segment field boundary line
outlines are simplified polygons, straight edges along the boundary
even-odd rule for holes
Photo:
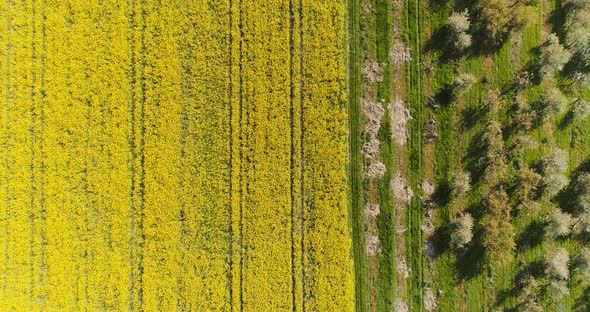
[[[229,192],[228,219],[229,227],[228,225],[229,247],[229,267],[228,271],[229,299],[229,308],[230,312],[233,312],[233,250],[234,246],[233,219],[233,142],[233,74],[233,15],[233,0],[229,0],[229,93],[228,97],[229,99],[229,174]]]
[[[135,310],[134,303],[135,275],[134,269],[135,267],[135,255],[136,251],[135,240],[136,231],[135,226],[136,221],[135,208],[135,160],[136,156],[135,135],[135,89],[136,85],[135,50],[135,0],[128,0],[128,4],[131,12],[128,17],[128,32],[130,28],[127,40],[130,45],[130,63],[129,61],[130,69],[129,77],[130,89],[130,98],[128,107],[128,111],[130,118],[130,128],[128,141],[130,158],[128,162],[131,177],[129,193],[130,215],[131,220],[130,228],[129,245],[130,249],[129,254],[130,257],[129,262],[130,270],[129,274],[128,305],[128,310],[131,311]]]
[[[305,170],[304,157],[304,137],[305,133],[304,102],[304,88],[303,69],[304,59],[303,54],[304,50],[303,39],[303,0],[299,0],[299,71],[299,120],[300,136],[299,140],[300,146],[300,192],[299,213],[301,237],[300,243],[301,253],[301,268],[302,306],[302,312],[306,312],[306,277],[305,258],[306,254],[305,245],[305,207],[304,203],[305,199],[304,192],[304,174]]]
[[[144,218],[145,200],[144,196],[145,190],[145,100],[146,96],[145,73],[145,64],[146,60],[145,53],[145,30],[146,26],[145,5],[145,1],[141,0],[141,16],[140,47],[140,100],[139,98],[140,110],[139,152],[140,164],[139,187],[138,193],[139,201],[139,223],[138,225],[140,234],[139,243],[138,265],[139,275],[139,286],[138,293],[139,309],[143,310],[143,280],[144,266],[143,262],[145,238],[144,229]]]
[[[295,134],[294,105],[295,96],[294,83],[294,31],[294,15],[293,0],[289,0],[289,45],[290,97],[290,113],[289,117],[290,127],[290,202],[290,217],[291,259],[291,275],[292,279],[291,283],[292,307],[293,311],[297,311],[296,288],[295,255],[295,204],[295,176],[295,143],[294,138]]]
[[[45,238],[45,224],[46,219],[44,201],[45,203],[44,187],[45,167],[45,163],[43,155],[44,151],[44,140],[40,140],[39,145],[39,151],[41,155],[39,185],[39,203],[40,233],[40,248],[39,252],[40,264],[41,268],[37,282],[39,286],[44,284],[44,276],[46,267]],[[40,0],[41,4],[41,42],[40,71],[39,114],[39,121],[40,131],[43,136],[45,127],[44,122],[45,75],[46,50],[45,15],[45,0]],[[43,305],[46,300],[40,300],[40,310],[43,310]]]
[[[243,40],[244,35],[243,32],[242,7],[242,0],[239,0],[238,12],[239,44],[239,98],[238,107],[239,105],[238,131],[240,140],[239,149],[239,250],[240,260],[239,269],[240,273],[239,280],[239,287],[240,291],[239,295],[240,303],[240,312],[244,310],[243,293],[243,230],[243,177],[243,137],[242,139],[243,128],[242,122],[243,114]]]
[[[34,259],[35,255],[33,250],[34,245],[35,223],[35,198],[36,188],[35,183],[36,179],[35,172],[35,160],[36,156],[35,152],[36,138],[35,132],[37,119],[35,113],[35,87],[36,83],[35,68],[36,51],[35,46],[36,31],[35,26],[35,16],[36,12],[35,7],[36,1],[32,0],[31,5],[31,66],[30,71],[31,77],[30,96],[30,105],[29,109],[30,121],[29,129],[30,143],[30,151],[31,149],[29,172],[30,170],[30,180],[29,178],[30,188],[29,215],[30,236],[29,243],[29,269],[30,273],[29,282],[29,304],[33,304],[34,273]]]
[[[4,104],[5,114],[4,118],[5,128],[3,139],[3,144],[5,148],[8,146],[9,133],[8,129],[10,128],[10,112],[9,108],[10,96],[11,70],[10,57],[11,53],[10,30],[12,26],[8,13],[5,17],[6,23],[6,43],[5,47],[6,51],[6,82],[5,106]],[[10,201],[8,195],[4,202],[5,211],[4,215],[5,223],[4,266],[2,267],[7,268],[9,261],[9,253],[8,255],[9,248],[10,216]],[[6,194],[8,191],[7,183],[9,174],[8,171],[8,157],[5,156],[4,163],[5,173],[3,179],[3,187]],[[8,272],[3,272],[4,277],[3,290],[3,297],[6,298],[8,279]],[[5,0],[5,6],[11,6],[12,4],[9,0]]]

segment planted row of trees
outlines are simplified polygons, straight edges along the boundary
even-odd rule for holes
[[[535,66],[520,72],[513,79],[513,87],[502,93],[491,87],[484,98],[486,121],[481,138],[481,155],[478,166],[483,171],[473,175],[481,177],[474,189],[483,194],[482,217],[477,220],[462,208],[464,204],[461,200],[471,191],[471,173],[460,170],[455,172],[449,182],[453,204],[462,207],[451,223],[450,245],[460,253],[473,244],[475,227],[481,230],[480,242],[484,250],[484,263],[489,269],[512,260],[516,244],[512,217],[523,211],[545,221],[549,252],[543,262],[544,276],[527,276],[519,281],[520,293],[516,304],[521,311],[543,311],[545,307],[538,295],[547,290],[556,300],[569,293],[570,267],[586,282],[590,282],[587,271],[590,266],[590,250],[585,246],[575,255],[575,248],[571,249],[572,258],[566,249],[553,247],[560,244],[552,241],[570,238],[574,234],[590,232],[590,173],[581,173],[570,180],[569,152],[555,147],[549,148],[537,166],[529,165],[527,150],[539,148],[539,144],[530,132],[540,125],[551,127],[554,123],[572,120],[578,124],[590,116],[590,102],[585,97],[587,93],[579,90],[590,87],[590,80],[587,73],[590,67],[590,3],[586,0],[570,0],[566,2],[568,21],[565,44],[556,34],[549,34],[539,47]],[[467,46],[462,44],[460,38],[468,33],[474,24],[476,28],[470,32],[482,30],[488,35],[487,43],[493,45],[501,43],[511,31],[519,29],[526,25],[528,17],[525,2],[501,0],[479,0],[473,15],[479,19],[476,23],[472,23],[468,11],[456,12],[449,17],[448,26],[452,33],[454,47],[461,53],[471,45],[471,36]],[[455,99],[467,92],[478,81],[469,73],[460,73],[452,83],[452,94]],[[566,211],[559,207],[557,196],[571,190],[575,195],[575,207]],[[573,88],[561,90],[553,78],[566,72],[570,75]],[[498,114],[514,102],[515,112],[509,120],[512,124],[504,125],[499,122]],[[542,94],[532,96],[526,89],[542,86]],[[564,118],[567,112],[572,119]]]

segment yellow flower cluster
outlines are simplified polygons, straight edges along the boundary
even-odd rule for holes
[[[303,21],[302,37],[303,79],[303,102],[304,136],[303,141],[304,175],[305,225],[304,242],[306,247],[305,268],[308,285],[306,295],[306,308],[310,311],[354,311],[354,288],[352,260],[350,256],[351,244],[348,222],[346,170],[347,154],[346,104],[345,23],[345,1],[327,0],[325,1],[305,1],[302,9]]]
[[[223,0],[193,1],[109,0],[95,1],[30,0],[0,2],[0,129],[0,311],[292,311],[352,311],[354,302],[350,235],[348,223],[346,164],[345,3],[341,0],[312,1],[286,0],[257,1]]]

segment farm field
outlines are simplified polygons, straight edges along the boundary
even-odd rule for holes
[[[303,4],[299,1],[67,1],[33,0],[0,3],[1,130],[0,245],[0,311],[352,311],[354,286],[347,200],[347,178],[345,2],[334,0]]]
[[[9,0],[0,5],[0,311],[356,311],[589,311],[590,299],[590,3],[586,0],[315,0],[195,0],[187,1],[125,0]]]

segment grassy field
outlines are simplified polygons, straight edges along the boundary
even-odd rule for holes
[[[518,311],[518,283],[525,274],[534,274],[542,280],[543,257],[560,246],[567,247],[573,258],[585,241],[577,237],[554,241],[544,235],[548,209],[553,203],[571,212],[567,193],[552,199],[542,197],[537,199],[539,210],[535,213],[518,212],[516,194],[509,189],[510,202],[517,249],[514,259],[507,264],[491,269],[484,268],[482,247],[475,244],[463,253],[454,252],[449,245],[450,222],[458,212],[470,212],[479,218],[483,201],[490,188],[478,173],[481,137],[489,120],[496,120],[502,124],[505,148],[509,149],[516,136],[527,132],[514,129],[516,91],[511,87],[519,71],[532,69],[538,57],[538,49],[546,36],[553,31],[565,38],[563,4],[549,1],[534,2],[527,9],[532,17],[523,29],[514,31],[497,48],[489,49],[476,37],[474,46],[461,56],[453,52],[452,41],[447,25],[450,13],[470,8],[472,25],[478,23],[475,7],[473,2],[421,1],[394,2],[375,0],[364,2],[361,29],[365,60],[377,60],[384,78],[374,86],[365,81],[364,94],[388,103],[397,96],[402,97],[413,118],[408,124],[408,144],[403,148],[394,148],[389,131],[389,110],[381,121],[380,142],[381,160],[388,169],[384,177],[377,181],[365,179],[365,198],[374,199],[373,190],[379,189],[376,200],[381,206],[380,222],[378,226],[380,248],[379,265],[368,274],[372,282],[363,290],[372,298],[369,303],[370,311],[385,311],[400,307],[395,299],[400,297],[409,309],[418,311],[430,308],[425,301],[428,291],[433,291],[438,311],[484,311],[498,309]],[[541,160],[555,147],[567,150],[570,156],[569,173],[574,176],[587,168],[588,150],[588,120],[573,123],[566,112],[554,121],[533,128],[530,133],[541,144],[522,155],[508,155],[508,177],[495,183],[511,184],[518,168],[525,165],[538,171]],[[582,309],[588,286],[575,277],[568,283],[570,294],[557,301],[552,300],[549,290],[540,292],[542,308],[549,311]],[[414,192],[401,223],[395,225],[396,202],[389,184],[392,172],[403,172]],[[449,183],[453,173],[464,168],[471,173],[474,186],[465,198],[453,199],[449,197]],[[426,198],[419,186],[425,180],[432,180],[436,187],[432,200],[436,208],[433,213],[434,234],[423,227],[429,222],[426,210]],[[476,83],[468,92],[456,98],[450,96],[450,88],[458,73],[470,73],[476,77]],[[406,60],[402,66],[393,65],[389,51],[398,35],[411,51],[411,60]],[[487,91],[498,89],[504,98],[504,105],[497,114],[488,114],[484,103]],[[568,75],[559,75],[554,79],[568,97],[587,97],[587,90],[572,90]],[[432,115],[436,121],[438,137],[432,145],[423,140],[424,123]],[[533,107],[549,85],[545,81],[523,91]],[[408,279],[401,278],[396,256],[406,260],[410,270]],[[440,107],[434,109],[426,106],[428,96],[432,96]],[[425,251],[429,246],[431,241],[434,247],[433,259],[426,256]],[[395,233],[396,226],[406,234],[401,241]],[[402,82],[395,73],[401,68],[404,73]],[[482,230],[476,226],[476,241]]]

